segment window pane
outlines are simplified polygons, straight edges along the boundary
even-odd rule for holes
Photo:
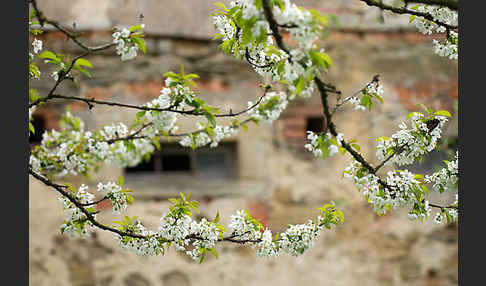
[[[154,157],[152,155],[150,161],[146,162],[143,159],[137,166],[131,167],[127,167],[126,170],[127,173],[149,172],[153,172],[155,170]]]
[[[322,132],[323,130],[324,125],[324,121],[322,117],[309,117],[311,118],[307,118],[306,127],[306,129],[307,131],[311,131],[315,133]],[[307,134],[306,135],[307,137]]]
[[[163,154],[162,157],[162,171],[166,172],[167,171],[190,171],[191,169],[190,158],[188,154]]]
[[[213,152],[209,153],[196,153],[195,170],[198,175],[211,177],[224,178],[229,176],[229,171],[226,165],[225,157],[225,153],[219,152]]]

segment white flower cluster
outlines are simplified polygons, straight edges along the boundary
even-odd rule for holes
[[[272,92],[267,93],[261,101],[258,107],[254,108],[248,112],[248,115],[260,121],[260,120],[267,123],[271,123],[279,117],[282,112],[286,107],[288,103],[287,97],[286,93],[282,92]],[[248,107],[254,106],[253,105],[252,101],[248,102]]]
[[[195,249],[191,250],[187,250],[186,254],[196,261],[200,261],[202,254],[200,249],[209,249],[214,248],[216,243],[218,240],[221,233],[217,227],[215,223],[207,221],[205,218],[202,218],[200,222],[192,221],[190,229],[191,234],[200,238],[195,240],[192,243]]]
[[[391,196],[388,192],[384,192],[378,181],[379,179],[376,175],[368,173],[366,169],[358,161],[354,160],[349,166],[344,169],[343,176],[347,179],[354,183],[355,187],[368,199],[368,203],[372,204],[376,213],[380,214],[384,214],[390,208],[391,204]]]
[[[257,248],[257,255],[267,257],[279,257],[281,250],[293,256],[298,256],[302,254],[307,250],[313,246],[314,242],[319,236],[320,232],[324,227],[316,224],[311,220],[306,224],[289,225],[286,231],[280,234],[280,238],[274,240],[272,237],[272,232],[268,229],[263,230],[263,226],[253,220],[245,210],[239,210],[236,214],[231,216],[231,222],[229,226],[233,231],[233,235],[237,236],[239,240],[249,240],[258,242],[249,242],[253,247]],[[323,221],[323,216],[318,216],[317,220],[319,223]]]
[[[274,6],[273,13],[276,21],[280,24],[292,25],[296,27],[294,27],[287,29],[292,36],[296,41],[299,47],[304,50],[308,50],[312,48],[315,41],[319,38],[320,32],[320,27],[316,25],[315,21],[312,15],[309,11],[300,8],[295,4],[290,2],[290,0],[283,0],[283,2],[285,7],[282,11],[277,5]]]
[[[417,11],[429,14],[437,21],[449,25],[454,26],[458,26],[458,13],[446,7],[442,7],[430,5],[417,5]],[[458,33],[453,31],[449,31],[448,36],[442,43],[436,40],[433,40],[436,54],[453,59],[458,59]],[[446,28],[426,19],[417,16],[412,19],[414,23],[420,32],[426,35],[429,35],[435,32],[440,33],[446,32]]]
[[[440,42],[434,39],[433,42],[435,49],[435,53],[443,57],[447,57],[452,60],[457,60],[458,58],[458,46],[457,42],[458,38],[458,33],[451,31],[448,38],[447,38],[442,42]]]
[[[360,100],[355,96],[351,97],[348,101],[354,105],[354,109],[357,110],[365,111],[366,109],[366,107],[362,105],[361,104],[361,100]]]
[[[285,232],[281,234],[281,237],[279,241],[279,246],[286,252],[293,256],[298,256],[303,254],[307,250],[313,246],[314,242],[319,236],[322,227],[318,226],[311,219],[307,224],[289,225],[289,228]]]
[[[442,208],[436,214],[434,218],[434,222],[437,224],[440,224],[444,222],[444,220],[448,222],[446,223],[451,223],[457,221],[458,217],[458,194],[455,194],[455,200],[450,206]]]
[[[225,16],[221,15],[217,15],[212,17],[214,25],[219,31],[223,36],[223,38],[222,38],[224,41],[232,39],[234,37],[235,29],[236,29],[231,23],[229,19]]]
[[[204,129],[205,127],[203,123],[197,122],[196,124],[198,129],[197,133],[193,133],[189,135],[183,137],[179,142],[180,145],[186,147],[193,147],[193,143],[195,143],[195,148],[197,148],[208,145],[212,148],[217,147],[220,141],[224,139],[229,138],[237,133],[237,129],[231,126],[226,126],[216,125],[213,129],[213,134],[210,136]]]
[[[35,39],[34,39],[32,43],[33,48],[33,52],[36,54],[38,54],[42,49],[43,42],[41,40]]]
[[[457,186],[459,178],[458,177],[458,153],[456,151],[455,160],[447,163],[447,167],[443,168],[439,171],[434,173],[431,175],[425,175],[425,182],[428,183],[433,184],[434,189],[435,189],[441,193],[448,190],[450,191],[457,192]]]
[[[179,142],[180,145],[186,147],[193,147],[198,148],[206,145],[210,143],[211,139],[207,133],[203,131],[202,131],[195,134],[191,134],[183,137]]]
[[[30,155],[29,160],[29,165],[32,169],[34,172],[39,173],[41,170],[41,164],[40,160],[35,157],[36,156]]]
[[[236,45],[237,51],[232,44],[230,51],[237,57],[246,55],[253,69],[262,76],[270,76],[272,80],[287,83],[291,100],[295,96],[308,97],[312,95],[315,85],[312,79],[319,71],[319,67],[313,63],[317,56],[312,59],[317,47],[315,43],[321,32],[323,25],[312,13],[295,5],[288,0],[282,2],[283,7],[274,3],[272,7],[272,14],[280,27],[290,33],[296,43],[297,47],[286,52],[274,46],[270,28],[261,5],[257,8],[255,0],[245,0],[241,1],[231,1],[230,6],[240,8],[242,18],[252,23],[251,30],[252,37],[258,41],[246,41],[241,31]],[[223,40],[228,43],[235,38],[236,24],[224,14],[213,17],[214,25],[223,36]],[[262,39],[262,32],[265,32],[267,36]]]
[[[129,226],[131,227],[130,231],[131,233],[147,237],[145,238],[136,238],[115,234],[115,238],[118,242],[121,248],[133,251],[137,254],[141,256],[154,256],[162,254],[164,250],[162,245],[159,241],[159,236],[154,232],[148,229],[137,219],[134,223]]]
[[[280,255],[280,248],[278,242],[274,241],[273,238],[271,230],[267,229],[265,229],[261,236],[261,241],[256,244],[255,247],[257,248],[256,253],[258,256],[267,257],[276,257]]]
[[[126,210],[128,204],[127,199],[127,195],[117,183],[111,182],[104,184],[100,182],[97,186],[98,192],[104,196],[110,199],[112,207],[112,212],[115,214],[120,214]]]
[[[362,94],[369,97],[366,98],[369,100],[374,97],[380,99],[378,100],[382,101],[383,89],[383,87],[379,81],[372,81],[362,90]],[[357,110],[366,111],[366,107],[363,103],[364,98],[359,100],[358,96],[352,96],[344,100],[349,102],[354,105],[354,110]]]
[[[163,216],[160,220],[160,224],[157,232],[149,231],[144,228],[138,221],[133,231],[138,235],[148,235],[149,239],[131,238],[132,239],[125,238],[124,247],[131,250],[135,250],[139,255],[148,256],[157,255],[164,252],[162,243],[168,242],[172,243],[177,251],[182,251],[196,261],[200,260],[202,255],[201,249],[213,248],[218,240],[221,233],[215,223],[207,221],[204,217],[200,222],[193,221],[191,217],[186,214],[180,215],[174,215],[174,212]],[[193,250],[187,250],[187,248],[192,242]]]
[[[166,87],[162,89],[159,97],[146,104],[148,108],[166,109],[170,107],[175,110],[183,110],[187,106],[183,101],[177,104],[177,106],[172,106],[177,98],[192,98],[196,95],[189,87],[181,84],[173,84],[173,80],[170,78],[166,78],[165,83]],[[176,124],[177,120],[177,113],[169,111],[154,111],[145,111],[144,117],[151,125],[144,130],[144,134],[152,137],[164,133],[175,132],[179,129]]]
[[[104,139],[105,140],[110,140],[122,137],[126,137],[129,134],[127,126],[124,123],[120,122],[119,123],[115,123],[111,125],[108,125],[104,126],[102,130],[101,129],[100,134]]]
[[[406,123],[402,122],[399,126],[400,130],[390,138],[382,137],[378,138],[377,153],[376,153],[379,160],[384,160],[389,156],[394,154],[392,158],[385,163],[390,164],[394,163],[400,165],[404,165],[413,163],[418,158],[434,149],[441,136],[441,129],[447,120],[445,116],[434,115],[433,118],[427,118],[420,112],[413,112],[408,120],[411,126],[410,130]],[[434,129],[430,130],[426,123],[432,124],[429,126]],[[435,126],[431,125],[435,122],[437,123]]]
[[[125,28],[120,29],[122,30],[118,30],[112,34],[113,39],[113,43],[117,44],[116,49],[116,53],[121,56],[121,60],[124,61],[132,59],[136,57],[139,47],[131,42],[130,37],[131,33],[129,29]],[[144,28],[144,24],[141,24],[142,28]]]
[[[377,176],[368,172],[359,162],[354,160],[343,172],[343,176],[354,183],[358,190],[362,192],[367,199],[369,203],[373,205],[374,211],[378,214],[383,215],[392,208],[396,208],[412,204],[416,204],[421,208],[415,208],[410,216],[416,218],[427,218],[430,214],[430,208],[427,202],[423,203],[422,198],[423,191],[421,182],[417,179],[416,175],[407,170],[399,171],[388,171],[385,183],[389,188],[386,189],[381,185]]]
[[[94,133],[88,131],[84,131],[84,122],[79,118],[73,116],[70,112],[66,112],[61,119],[61,132],[54,130],[48,131],[43,134],[43,138],[40,145],[38,145],[32,154],[36,159],[45,164],[43,169],[56,172],[56,176],[61,177],[68,174],[76,175],[80,173],[84,173],[99,163],[104,162],[117,166],[132,166],[138,164],[147,153],[152,153],[155,149],[150,140],[146,139],[137,139],[130,142],[125,142],[120,140],[109,144],[107,141],[129,135],[128,129],[122,123],[106,126],[101,130]],[[132,144],[132,148],[127,148],[128,144]],[[35,165],[40,166],[40,163]]]
[[[383,88],[382,84],[378,81],[374,81],[370,83],[365,87],[365,93],[375,97],[381,97],[383,94]]]
[[[170,214],[164,216],[160,219],[159,232],[158,232],[160,236],[170,241],[174,241],[177,245],[181,241],[185,239],[190,233],[190,226],[192,221],[191,217],[187,215],[183,215],[179,217],[176,217]]]
[[[86,235],[93,225],[89,220],[88,222],[86,215],[74,204],[66,197],[61,197],[57,200],[59,200],[63,207],[65,214],[65,220],[61,226],[61,233],[67,233],[72,236],[76,236],[77,235],[82,237]],[[83,184],[79,188],[74,197],[79,204],[88,204],[93,202],[94,195],[88,192],[86,192],[87,186]]]
[[[308,151],[312,152],[316,157],[331,156],[339,152],[339,148],[343,139],[343,134],[339,133],[336,138],[336,140],[332,140],[332,134],[328,133],[324,135],[318,135],[311,131],[307,131],[307,139],[310,140],[310,143],[306,144],[305,147]],[[327,151],[323,154],[323,150]]]
[[[237,131],[235,128],[228,126],[223,126],[217,125],[213,130],[214,132],[210,146],[211,147],[217,147],[220,141],[226,138],[229,138],[237,133]]]
[[[246,240],[258,240],[261,236],[261,226],[256,221],[252,220],[249,214],[246,210],[238,210],[235,214],[230,217],[231,221],[228,227],[232,229],[234,235],[238,236],[239,239]]]

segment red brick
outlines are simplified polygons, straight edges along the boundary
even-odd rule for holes
[[[253,218],[257,220],[264,226],[266,226],[268,222],[269,216],[269,207],[264,203],[260,201],[250,201],[248,204],[248,210],[250,214]]]

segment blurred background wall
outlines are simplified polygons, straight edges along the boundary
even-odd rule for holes
[[[63,220],[63,213],[55,192],[29,178],[29,285],[67,285],[80,286],[103,285],[143,286],[158,285],[299,285],[457,285],[457,225],[435,225],[430,221],[422,223],[408,219],[406,210],[394,211],[382,217],[377,216],[361,194],[350,183],[342,178],[342,171],[351,161],[349,156],[336,155],[325,160],[317,159],[304,149],[306,130],[322,130],[322,109],[318,95],[305,100],[295,100],[273,125],[259,124],[222,143],[216,148],[196,152],[178,147],[177,143],[163,142],[161,152],[156,153],[150,163],[130,169],[104,167],[89,179],[71,177],[62,180],[94,186],[100,181],[116,180],[119,175],[124,175],[126,184],[134,190],[135,204],[128,208],[127,215],[140,217],[145,225],[156,230],[160,218],[168,209],[167,198],[182,192],[191,192],[193,198],[201,202],[200,217],[213,218],[219,210],[223,224],[228,224],[230,215],[244,207],[275,232],[284,230],[288,223],[303,223],[319,214],[316,208],[332,200],[337,201],[346,218],[344,224],[322,234],[315,246],[299,259],[285,255],[275,259],[258,258],[250,247],[223,243],[218,246],[219,259],[210,257],[202,264],[194,263],[186,256],[171,249],[164,257],[142,258],[119,248],[111,234],[100,231],[85,239],[74,239],[60,235],[59,227]],[[37,0],[46,16],[85,33],[82,40],[92,45],[111,42],[111,27],[145,23],[147,54],[122,63],[113,48],[87,57],[93,63],[92,78],[81,78],[78,87],[63,83],[58,91],[65,94],[141,105],[159,95],[164,83],[162,73],[179,70],[182,63],[187,72],[199,74],[198,89],[202,98],[226,111],[245,109],[249,100],[255,102],[262,93],[258,86],[261,80],[247,65],[217,51],[218,41],[210,41],[215,32],[209,14],[216,10],[212,0],[169,1],[165,0],[81,0],[77,1]],[[384,103],[376,105],[374,113],[354,111],[352,107],[345,107],[336,114],[337,127],[349,139],[358,139],[362,154],[373,162],[377,136],[390,136],[419,102],[454,113],[454,101],[457,97],[457,63],[434,55],[432,41],[435,36],[422,36],[408,21],[408,17],[383,13],[356,0],[294,1],[307,8],[316,9],[333,19],[331,28],[323,34],[321,45],[332,58],[334,65],[326,78],[347,96],[361,88],[378,73],[384,86]],[[68,105],[72,113],[82,117],[88,130],[121,121],[129,125],[136,112],[97,105],[91,112],[84,104],[56,101],[36,110],[35,116],[39,128],[58,128],[58,119]],[[82,51],[58,32],[51,31],[36,37],[44,41],[44,49],[76,56]],[[410,166],[412,170],[432,173],[446,157],[446,151],[437,151],[428,158],[423,166]],[[30,82],[44,96],[53,85],[49,66],[41,66],[41,80]],[[457,142],[457,119],[453,119],[444,132],[451,149]],[[103,205],[99,219],[108,223],[118,219],[110,213],[110,205]],[[196,120],[190,118],[181,118],[182,130],[194,129]]]

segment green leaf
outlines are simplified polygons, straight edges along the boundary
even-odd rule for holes
[[[32,88],[30,88],[29,91],[29,97],[30,101],[34,101],[40,98],[40,97],[37,90]]]
[[[359,152],[360,152],[360,146],[357,144],[351,144],[351,146]]]
[[[433,113],[435,115],[450,117],[452,116],[448,111],[444,110],[439,110]]]
[[[215,218],[213,221],[214,223],[218,223],[220,220],[220,215],[218,210]]]
[[[312,14],[312,16],[322,24],[325,26],[329,25],[328,24],[328,19],[326,17],[316,10],[312,9],[307,10]]]
[[[76,60],[75,65],[89,67],[87,68],[91,68],[93,67],[91,63],[88,60],[81,58]]]
[[[217,258],[218,258],[218,254],[216,249],[214,248],[208,248],[209,252],[210,252]]]
[[[228,11],[230,11],[226,8],[225,4],[224,4],[220,2],[216,2],[215,4],[214,2],[214,5],[219,7],[223,9],[223,10],[227,12]]]
[[[297,79],[296,88],[296,93],[299,94],[303,89],[304,91],[305,86],[305,82],[304,78],[300,77]]]
[[[43,59],[47,59],[58,60],[60,59],[53,53],[49,51],[45,51],[41,53],[38,57]]]
[[[119,176],[118,179],[118,184],[117,182],[118,186],[122,186],[124,182],[124,180],[123,176]]]
[[[333,63],[331,58],[330,57],[327,53],[323,53],[314,51],[311,50],[309,53],[311,60],[314,64],[321,67],[325,69],[327,69],[332,66]]]
[[[135,44],[141,49],[144,54],[146,53],[146,49],[145,42],[144,40],[138,37],[130,37],[131,41]]]
[[[146,111],[139,111],[141,112],[137,112],[136,117],[138,119],[139,119],[145,115]]]
[[[135,26],[131,26],[129,29],[130,32],[134,32],[138,30],[141,30],[142,28],[142,26],[140,25],[133,25]]]
[[[35,130],[33,125],[30,121],[29,124],[29,130],[34,134],[35,134]]]
[[[73,68],[79,71],[88,77],[91,77],[90,73],[86,70],[78,66],[76,66]]]
[[[213,40],[220,39],[220,38],[224,37],[224,35],[219,33],[218,33],[211,39]]]
[[[346,153],[346,149],[343,147],[339,147],[339,150],[342,155],[344,155]]]
[[[364,95],[361,100],[361,105],[365,106],[365,107],[367,106],[371,111],[371,105],[372,105],[370,96],[368,95]]]
[[[216,117],[209,111],[205,108],[206,106],[203,107],[203,108],[205,111],[205,116],[210,124],[211,127],[215,127],[216,125]]]

